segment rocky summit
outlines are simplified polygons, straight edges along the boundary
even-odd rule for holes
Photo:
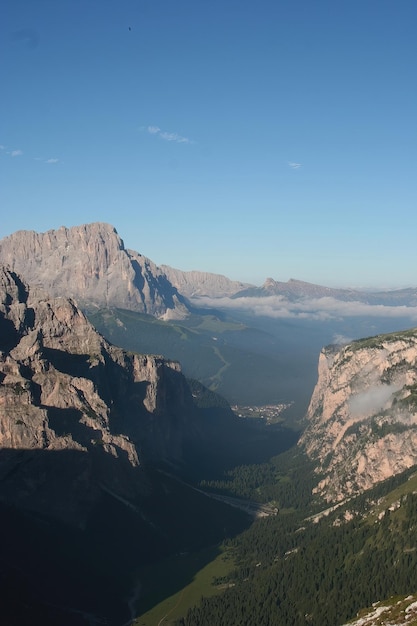
[[[319,357],[318,380],[307,413],[308,425],[299,442],[311,459],[317,461],[317,472],[320,477],[316,492],[330,501],[339,501],[365,490],[385,479],[401,472],[417,463],[417,329],[382,335],[353,342],[341,348],[332,346],[323,349]]]
[[[187,303],[170,282],[163,271],[149,259],[136,252],[126,249],[115,228],[105,223],[93,223],[70,228],[63,227],[43,233],[31,231],[18,231],[0,241],[0,263],[8,266],[22,276],[29,284],[41,286],[53,296],[67,295],[77,300],[80,305],[96,305],[100,307],[117,307],[149,314],[162,319],[181,319],[188,314]]]

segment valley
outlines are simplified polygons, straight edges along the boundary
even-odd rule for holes
[[[0,148],[0,626],[417,626],[417,256],[416,119],[417,0],[301,0],[219,1],[197,0],[10,0],[3,3],[0,24],[1,129]]]
[[[367,607],[396,595],[406,598],[417,590],[416,411],[417,332],[413,327],[414,290],[366,295],[293,281],[283,284],[269,279],[261,289],[205,274],[163,271],[137,252],[127,250],[112,226],[97,224],[39,234],[21,234],[0,243],[0,261],[9,263],[0,273],[0,506],[9,544],[3,548],[0,576],[3,585],[1,617],[7,626],[107,624],[111,626],[169,624],[173,626],[339,626]],[[82,279],[73,254],[79,245],[88,275]],[[70,276],[74,300],[62,288]],[[26,603],[15,607],[22,593]],[[177,290],[185,284],[187,297]],[[285,297],[286,314],[280,312]]]

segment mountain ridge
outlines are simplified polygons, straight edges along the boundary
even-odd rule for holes
[[[184,271],[165,265],[158,265],[138,252],[125,247],[115,227],[102,221],[68,228],[64,226],[41,233],[22,229],[0,239],[0,263],[9,266],[23,276],[32,285],[39,284],[52,295],[68,295],[75,298],[80,304],[123,308],[153,315],[161,319],[183,319],[191,313],[188,298],[195,305],[207,298],[219,299],[228,297],[232,300],[281,296],[291,301],[332,298],[345,302],[359,302],[371,305],[400,306],[417,306],[417,287],[387,290],[364,290],[328,287],[292,278],[286,282],[277,281],[270,277],[260,286],[229,279],[225,275],[195,270]]]
[[[292,278],[286,282],[276,281],[272,278],[267,278],[263,285],[259,287],[250,287],[231,295],[232,299],[257,297],[262,298],[272,296],[282,296],[291,301],[306,298],[314,299],[331,298],[345,302],[360,302],[371,305],[376,305],[417,306],[417,288],[412,287],[388,290],[360,290],[352,288],[342,288],[328,287]]]
[[[160,267],[164,272],[172,284],[177,288],[180,293],[189,298],[202,297],[227,297],[235,294],[242,290],[254,287],[248,283],[244,283],[240,281],[234,281],[223,275],[195,270],[189,271],[184,271],[173,268],[167,265],[161,265]]]

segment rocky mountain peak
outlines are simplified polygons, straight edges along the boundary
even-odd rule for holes
[[[277,282],[273,279],[271,277],[267,277],[262,288],[266,289],[266,290],[275,288],[277,286]]]
[[[182,297],[169,281],[163,271],[150,260],[136,252],[125,249],[124,244],[114,227],[105,223],[98,222],[69,228],[63,227],[43,233],[22,230],[0,240],[0,263],[8,266],[21,275],[31,284],[40,286],[53,296],[66,295],[74,298],[82,305],[92,305],[123,308],[150,314],[163,318],[181,318],[188,314],[187,305]]]

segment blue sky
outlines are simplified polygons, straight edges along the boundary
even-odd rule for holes
[[[155,260],[184,270],[198,269],[222,274],[260,285],[269,275],[277,280],[296,278],[331,286],[417,286],[417,1],[411,0],[158,0],[15,0],[4,5],[0,21],[0,208],[0,238],[19,229],[44,230],[96,221],[113,223],[126,245]]]

